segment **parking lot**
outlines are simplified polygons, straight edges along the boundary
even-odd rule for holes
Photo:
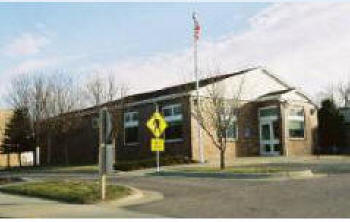
[[[290,218],[307,217],[329,217],[333,218],[344,217],[350,217],[350,165],[350,157],[323,157],[319,160],[315,157],[307,158],[246,158],[236,159],[235,166],[267,165],[290,166],[290,169],[310,169],[315,173],[315,177],[296,178],[227,178],[218,176],[214,178],[203,175],[199,177],[186,174],[176,174],[176,176],[166,173],[161,176],[154,174],[154,169],[112,174],[108,179],[109,183],[129,185],[144,191],[152,191],[163,195],[163,199],[155,198],[155,201],[141,202],[135,205],[130,205],[114,209],[109,206],[108,210],[100,206],[91,210],[93,206],[81,206],[78,211],[68,205],[61,203],[57,204],[59,211],[53,211],[49,214],[38,214],[36,217],[85,217],[139,217],[165,217],[188,218],[196,217],[205,218],[276,218],[283,217]],[[8,204],[2,201],[2,211],[9,209],[4,215],[8,217],[17,217],[23,214],[23,209],[31,209],[23,204]],[[57,178],[57,172],[36,172],[19,173],[16,175],[34,179]],[[87,173],[71,172],[59,174],[61,178],[70,178],[91,179],[97,178],[97,173]],[[170,172],[174,170],[183,168],[185,166],[161,168],[163,172]],[[56,203],[50,203],[47,207],[51,209]],[[39,208],[45,210],[45,202]],[[7,175],[3,171],[2,176]],[[22,213],[17,215],[17,211]]]
[[[262,181],[256,180],[235,180],[229,179],[165,177],[142,177],[116,178],[112,180],[117,183],[127,184],[138,188],[160,192],[164,194],[164,199],[159,201],[143,205],[126,207],[127,209],[138,212],[162,215],[168,217],[218,217],[222,218],[241,217],[340,217],[349,217],[350,197],[350,174],[343,174],[310,179],[290,180],[266,180]]]

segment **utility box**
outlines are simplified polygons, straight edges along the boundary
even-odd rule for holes
[[[113,144],[107,144],[106,147],[106,172],[108,173],[113,172],[114,168],[115,158],[115,148]]]

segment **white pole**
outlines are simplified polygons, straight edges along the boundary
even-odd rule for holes
[[[199,112],[199,107],[200,109],[199,103],[200,105],[199,87],[198,68],[198,64],[197,51],[198,53],[197,44],[198,40],[197,36],[196,38],[197,34],[194,34],[194,71],[196,83],[196,88],[197,106],[197,112]],[[204,163],[204,154],[202,145],[201,140],[201,128],[199,123],[197,123],[197,140],[200,158],[200,162],[203,163]],[[196,27],[196,14],[197,13],[193,12],[193,16],[194,24]]]

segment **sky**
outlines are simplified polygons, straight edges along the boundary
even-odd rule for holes
[[[276,3],[252,2],[240,3],[236,2],[214,3],[201,2],[193,3],[121,3],[117,2],[101,3],[96,2],[82,3],[0,3],[0,94],[5,92],[12,77],[30,72],[52,72],[63,69],[75,76],[87,78],[94,72],[107,73],[106,69],[114,73],[116,81],[129,85],[132,94],[164,87],[193,79],[193,22],[191,16],[193,9],[197,12],[202,31],[198,44],[199,68],[202,73],[218,71],[225,73],[236,71],[248,67],[263,66],[293,85],[300,88],[312,97],[331,83],[348,80],[350,72],[350,32],[347,27],[350,23],[350,3],[344,2],[292,2]],[[5,106],[3,101],[0,105]]]

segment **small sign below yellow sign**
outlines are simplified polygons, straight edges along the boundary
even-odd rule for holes
[[[159,138],[167,127],[168,125],[164,118],[159,112],[155,112],[152,116],[147,122],[147,126],[151,131],[154,135],[155,137]]]
[[[156,138],[152,138],[151,141],[151,151],[164,151],[164,139]]]

